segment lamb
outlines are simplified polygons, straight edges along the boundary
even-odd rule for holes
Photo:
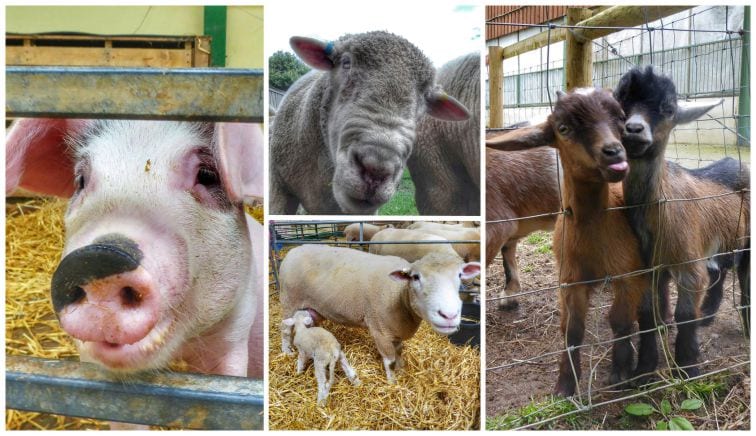
[[[392,197],[398,186],[415,141],[417,119],[423,113],[445,120],[460,121],[470,118],[467,108],[444,92],[434,81],[435,72],[430,62],[419,49],[404,38],[385,32],[370,32],[343,36],[336,41],[326,42],[303,37],[293,37],[290,41],[293,50],[305,63],[319,71],[312,71],[293,84],[282,101],[270,131],[270,208],[272,214],[294,214],[300,204],[309,214],[372,214]]]
[[[418,123],[416,144],[407,164],[415,186],[415,198],[418,211],[424,215],[480,215],[480,119],[479,115],[480,99],[480,54],[475,52],[457,58],[447,63],[438,70],[437,80],[446,91],[459,99],[471,112],[470,120],[454,123],[426,116]]]
[[[369,248],[369,252],[374,254],[396,256],[400,257],[410,262],[418,260],[433,252],[445,253],[451,256],[458,256],[457,252],[447,243],[433,243],[431,244],[371,244]],[[399,241],[447,241],[445,238],[418,230],[402,229],[388,229],[378,232],[373,238],[372,242]]]
[[[395,227],[391,224],[381,225],[375,225],[366,223],[362,223],[362,241],[370,241],[376,233],[382,230]],[[356,241],[360,241],[360,223],[354,223],[347,226],[344,230],[344,234],[348,242]]]
[[[298,351],[297,374],[302,373],[308,360],[312,359],[318,387],[317,402],[320,404],[325,403],[334,380],[335,367],[338,361],[347,377],[354,386],[361,384],[356,372],[349,364],[338,341],[333,334],[321,327],[313,327],[314,321],[307,310],[302,310],[294,313],[293,317],[282,320],[282,325],[287,328],[294,327],[295,331],[293,342]],[[329,377],[326,381],[326,371],[327,367],[329,371]]]
[[[706,260],[691,262],[696,259],[704,259],[716,253],[724,253],[748,247],[750,198],[747,189],[749,185],[748,168],[731,159],[724,159],[700,170],[687,170],[676,164],[663,160],[670,133],[675,126],[696,120],[718,104],[693,107],[678,105],[675,86],[671,79],[658,74],[650,66],[645,69],[633,69],[623,76],[614,93],[627,115],[622,138],[630,160],[631,170],[624,184],[626,204],[640,206],[627,209],[626,214],[640,243],[644,266],[673,265],[662,271],[657,283],[662,302],[662,308],[666,308],[666,289],[672,275],[677,279],[678,299],[674,314],[678,332],[675,344],[675,359],[683,376],[695,376],[700,373],[696,366],[699,353],[696,330],[699,323],[689,321],[699,318],[700,300],[709,286]],[[745,255],[739,261],[742,313],[747,332],[750,295],[747,277],[749,270],[749,256]],[[714,314],[721,299],[722,279],[715,282],[703,306],[709,314]],[[722,256],[708,263],[714,270],[731,266],[729,256]],[[654,319],[653,306],[656,300],[650,299],[644,310],[645,316]],[[659,200],[711,197],[696,201],[672,201],[659,204]],[[643,362],[648,373],[655,367],[655,362]],[[740,191],[732,196],[726,193]]]
[[[521,289],[516,255],[517,245],[520,239],[537,230],[553,230],[557,217],[555,213],[561,209],[558,182],[558,163],[556,150],[546,147],[525,150],[506,152],[486,148],[486,247],[486,266],[491,264],[498,252],[502,253],[505,278],[504,298],[498,301],[498,308],[504,310],[512,310],[518,307],[518,302],[512,295],[519,293]]]
[[[545,123],[505,134],[487,141],[487,146],[505,150],[514,150],[550,145],[558,149],[564,172],[562,191],[564,213],[558,216],[554,237],[555,255],[560,273],[559,283],[565,286],[559,288],[561,330],[566,339],[555,392],[566,397],[574,394],[577,380],[581,375],[580,346],[583,340],[586,314],[591,290],[605,286],[612,288],[614,296],[608,319],[615,339],[613,344],[612,365],[609,381],[612,385],[623,384],[633,370],[633,350],[629,336],[638,317],[638,310],[650,287],[649,274],[621,275],[642,269],[639,243],[622,211],[604,209],[623,206],[622,188],[619,183],[628,173],[625,151],[620,140],[623,127],[624,113],[608,89],[577,89],[569,94],[559,93],[553,112]],[[641,335],[639,359],[644,357],[651,332]],[[612,276],[611,281],[601,280]]]
[[[438,236],[450,241],[480,241],[480,228],[470,228],[462,227],[457,229],[451,228],[446,229],[433,226],[422,226],[414,228],[421,230],[426,233]],[[464,261],[480,261],[480,243],[455,243],[451,246]]]
[[[394,371],[402,366],[402,343],[413,336],[424,319],[439,334],[448,335],[458,330],[461,318],[461,302],[458,291],[462,279],[471,279],[480,273],[480,264],[476,262],[463,263],[458,256],[433,253],[413,263],[394,256],[382,256],[351,249],[319,245],[304,245],[290,250],[281,264],[279,273],[280,295],[283,317],[291,317],[297,310],[308,309],[315,319],[324,318],[341,324],[368,328],[381,355],[388,382],[395,383]],[[282,349],[286,352],[289,348],[292,331],[284,329],[282,333]]]

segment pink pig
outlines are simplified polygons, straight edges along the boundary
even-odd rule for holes
[[[262,135],[257,125],[140,121],[21,119],[14,124],[6,141],[6,192],[12,192],[16,187],[71,198],[65,217],[66,241],[61,261],[51,280],[52,303],[63,329],[75,339],[83,361],[95,362],[115,372],[133,372],[165,367],[173,358],[183,358],[195,372],[263,378],[262,227],[243,212],[243,200],[262,196]]]

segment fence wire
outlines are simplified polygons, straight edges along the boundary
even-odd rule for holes
[[[614,87],[624,73],[633,67],[651,64],[658,71],[670,76],[676,84],[679,100],[701,98],[725,98],[719,113],[672,130],[665,159],[680,163],[687,168],[698,168],[727,156],[735,157],[742,167],[749,162],[750,130],[741,129],[742,123],[750,123],[750,113],[740,113],[739,98],[749,97],[750,85],[748,29],[731,28],[733,7],[712,6],[696,8],[635,27],[611,26],[593,27],[548,23],[486,22],[491,26],[516,26],[525,29],[541,28],[547,35],[547,44],[542,48],[519,56],[513,71],[504,73],[504,108],[512,122],[526,121],[528,113],[549,112],[552,106],[552,93],[563,86],[565,60],[560,53],[554,60],[551,35],[552,29],[611,29],[613,34],[593,40],[593,81],[595,86]],[[589,371],[584,371],[582,384],[577,382],[575,396],[557,401],[573,404],[573,410],[532,422],[527,422],[555,405],[551,403],[519,417],[513,426],[518,429],[537,428],[570,416],[614,403],[627,401],[685,383],[672,371],[682,369],[674,363],[669,336],[680,325],[698,323],[716,316],[740,319],[744,347],[750,347],[740,309],[750,310],[750,306],[736,303],[737,262],[732,263],[732,284],[722,291],[733,297],[732,306],[695,319],[677,322],[666,322],[654,296],[654,315],[659,321],[656,327],[609,339],[601,339],[601,332],[608,330],[599,323],[611,303],[594,307],[593,327],[585,326],[586,342],[573,347],[561,347],[531,355],[511,357],[500,363],[487,362],[486,371],[490,374],[528,365],[557,367],[558,357],[566,351],[583,349]],[[660,357],[662,363],[653,374],[658,378],[638,390],[624,391],[613,385],[594,386],[599,365],[606,367],[612,344],[653,332],[658,336],[662,350]],[[735,257],[751,251],[750,244],[741,248],[671,264],[658,264],[638,270],[595,279],[569,283],[559,283],[560,269],[555,267],[555,286],[525,287],[509,294],[493,296],[507,287],[507,283],[491,287],[489,274],[486,302],[494,305],[512,299],[535,296],[583,285],[594,285],[594,297],[607,289],[614,280],[641,275],[652,275],[651,286],[654,295],[661,271],[701,262],[711,262],[725,256]],[[657,205],[660,214],[670,203],[704,202],[734,195],[741,197],[737,228],[746,207],[745,196],[750,194],[750,188],[720,192],[712,195],[683,198],[666,197],[663,193],[658,201],[607,208],[604,213]],[[733,371],[749,371],[750,354],[744,353],[697,362],[702,374],[687,380],[696,380]],[[570,214],[571,210],[561,207],[556,211],[525,216],[486,216],[486,225],[491,226]],[[498,347],[508,347],[510,343],[494,341],[488,334],[487,356]],[[495,310],[487,310],[488,322],[495,321],[498,315]],[[751,236],[746,222],[747,234],[738,236],[744,244]],[[558,310],[554,309],[547,317],[548,325]],[[516,341],[539,341],[538,337],[523,338]],[[599,394],[612,393],[609,399],[599,398]],[[564,246],[552,247],[550,251],[564,250]],[[699,331],[699,339],[705,339],[705,331]],[[723,277],[717,277],[703,292]],[[700,20],[708,27],[696,27]],[[496,128],[489,132],[506,130],[510,128]],[[597,358],[596,349],[605,349]],[[556,293],[552,299],[556,308]],[[557,179],[561,186],[561,173]],[[681,229],[694,232],[698,229]]]

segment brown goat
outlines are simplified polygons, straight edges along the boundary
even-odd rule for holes
[[[564,171],[562,194],[565,213],[558,217],[554,238],[554,252],[558,263],[560,284],[594,281],[598,283],[572,285],[560,288],[561,329],[565,337],[565,350],[561,358],[559,374],[555,390],[557,394],[568,396],[574,393],[581,372],[580,353],[578,346],[582,343],[590,294],[593,289],[609,285],[615,294],[608,318],[614,335],[610,384],[617,384],[629,377],[633,366],[633,351],[629,337],[640,306],[650,284],[647,274],[616,277],[621,274],[639,270],[642,266],[638,242],[622,211],[606,211],[611,207],[623,206],[621,181],[628,172],[625,151],[620,141],[624,118],[622,110],[609,90],[582,89],[565,95],[560,92],[553,111],[546,122],[532,128],[526,128],[486,141],[487,146],[507,150],[513,150],[548,145],[558,148]],[[647,335],[641,335],[641,342],[647,340]]]
[[[748,245],[750,196],[745,190],[749,185],[748,167],[728,158],[698,170],[689,170],[664,159],[666,148],[672,129],[677,125],[694,121],[719,104],[689,107],[678,106],[675,85],[670,78],[656,74],[650,66],[644,70],[635,68],[622,77],[614,94],[628,116],[623,132],[623,143],[627,149],[631,170],[623,185],[627,205],[642,205],[627,209],[626,214],[641,244],[642,257],[646,266],[668,265],[655,280],[661,297],[661,313],[666,310],[666,292],[671,276],[677,279],[678,298],[675,310],[675,320],[678,324],[674,359],[685,375],[694,376],[700,374],[696,365],[699,353],[696,332],[698,322],[691,321],[700,317],[701,300],[705,293],[704,311],[707,316],[715,313],[721,299],[723,280],[713,280],[710,289],[707,267],[714,268],[715,278],[732,266],[732,256],[721,256],[707,261],[706,257],[743,248]],[[749,256],[743,255],[740,262],[741,305],[750,306],[750,290],[748,280]],[[649,362],[638,362],[639,373],[649,373],[655,369],[656,360],[648,353]],[[653,299],[641,315],[653,320]],[[702,198],[696,201],[672,201],[659,204],[659,200]],[[749,308],[744,308],[743,316],[748,332]],[[727,194],[735,191],[742,191],[736,195]]]
[[[498,308],[505,310],[512,310],[518,306],[517,300],[511,296],[520,292],[519,271],[516,258],[517,245],[520,239],[537,230],[553,230],[557,215],[546,215],[560,210],[556,151],[548,147],[541,147],[528,150],[507,152],[486,148],[486,155],[486,254],[487,267],[499,252],[502,254],[506,285],[502,296],[508,297],[498,301]],[[498,220],[512,220],[496,222]]]

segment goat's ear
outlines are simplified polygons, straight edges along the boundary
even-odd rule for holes
[[[287,318],[282,321],[282,325],[290,327],[294,325],[294,323],[295,323],[293,318]]]
[[[678,105],[674,120],[676,125],[689,123],[698,119],[715,107],[720,105],[725,100],[721,99],[719,101],[713,104],[681,104],[678,101]]]
[[[486,140],[486,146],[499,150],[512,151],[521,150],[543,146],[554,146],[555,139],[552,128],[548,122],[544,122],[535,126],[522,128],[501,134],[501,135]]]
[[[295,53],[308,65],[313,68],[321,70],[330,70],[335,66],[330,57],[333,51],[333,42],[327,42],[318,40],[313,38],[295,36],[290,38],[290,45]]]

